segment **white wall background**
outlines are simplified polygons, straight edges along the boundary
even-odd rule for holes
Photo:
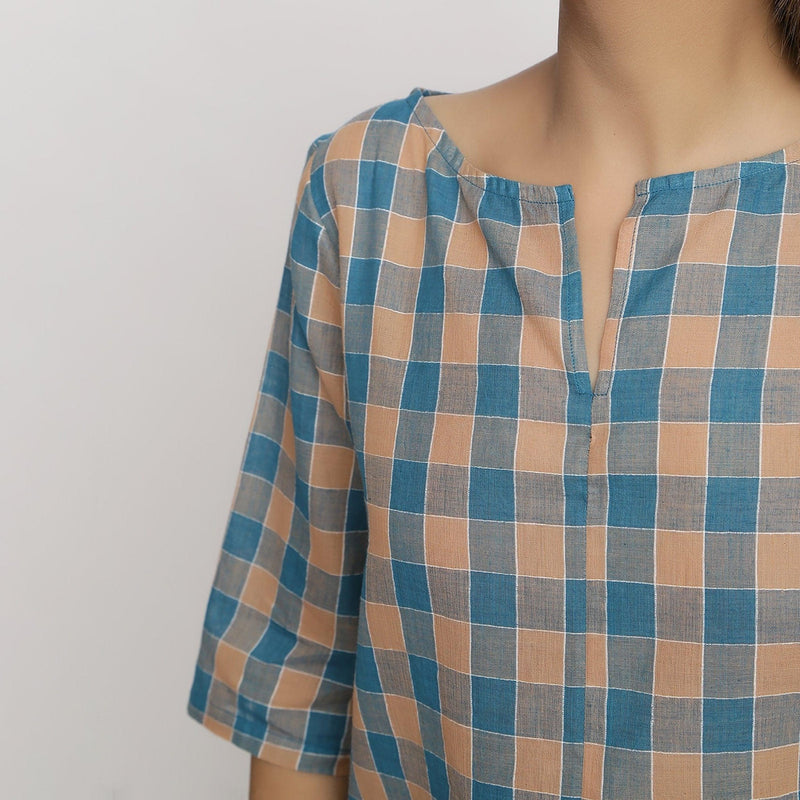
[[[0,642],[0,797],[16,800],[213,800],[247,797],[250,755],[196,724],[185,712],[207,600],[258,384],[284,260],[294,196],[311,140],[366,108],[405,95],[416,85],[455,93],[481,87],[524,69],[555,51],[558,7],[556,0],[473,2],[232,0],[226,3],[155,0],[5,0],[0,6]]]

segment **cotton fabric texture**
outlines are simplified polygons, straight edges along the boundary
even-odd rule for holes
[[[205,727],[255,756],[301,771],[349,776],[350,799],[588,800],[798,798],[800,711],[800,140],[756,159],[638,180],[619,234],[595,391],[589,386],[572,186],[523,183],[484,172],[467,161],[425,100],[440,91],[419,87],[364,111],[312,141],[302,170],[270,342],[204,622],[187,712]]]

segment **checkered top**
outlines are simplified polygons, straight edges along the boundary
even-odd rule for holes
[[[592,391],[587,367],[572,185],[527,184],[484,172],[467,161],[425,100],[439,91],[420,88],[366,110],[312,141],[301,175],[271,337],[205,619],[188,707],[191,717],[255,756],[298,770],[349,776],[349,798],[525,799],[798,798],[800,705],[800,140],[763,156],[725,165],[638,180],[619,233],[596,385]]]

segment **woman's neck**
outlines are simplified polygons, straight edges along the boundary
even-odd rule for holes
[[[610,164],[623,153],[627,167],[639,176],[675,171],[676,165],[733,160],[746,155],[747,143],[756,148],[750,155],[766,152],[800,136],[800,79],[780,52],[780,33],[772,20],[769,0],[658,0],[561,0],[557,52],[530,73],[546,106],[541,134],[545,145],[585,161],[585,167],[575,163],[576,172],[594,169],[591,165]]]

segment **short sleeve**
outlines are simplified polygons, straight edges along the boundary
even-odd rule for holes
[[[325,134],[311,143],[298,187],[283,272],[260,382],[206,612],[187,710],[189,715],[213,732],[261,759],[298,770],[336,775],[348,774],[352,717],[351,712],[358,617],[367,537],[367,517],[359,469],[347,416],[337,232],[325,189],[322,150]]]

